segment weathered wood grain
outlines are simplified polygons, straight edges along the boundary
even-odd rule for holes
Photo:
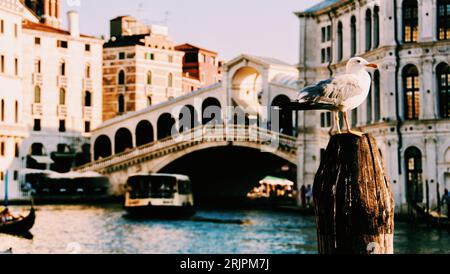
[[[318,236],[319,253],[326,254],[346,253],[351,254],[393,254],[394,219],[394,202],[388,177],[385,172],[383,161],[374,138],[369,135],[358,136],[350,134],[339,134],[332,137],[329,143],[323,160],[316,175],[313,190]]]

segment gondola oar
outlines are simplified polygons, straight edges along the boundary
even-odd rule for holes
[[[8,171],[6,171],[5,176],[5,193],[4,202],[5,208],[8,208]]]

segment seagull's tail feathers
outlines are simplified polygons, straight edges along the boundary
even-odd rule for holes
[[[284,110],[300,111],[311,110],[328,110],[332,111],[336,109],[336,108],[333,104],[320,103],[304,101],[291,101],[284,104],[280,105],[280,108]]]

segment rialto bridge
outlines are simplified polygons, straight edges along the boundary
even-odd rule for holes
[[[190,175],[195,189],[196,180],[202,180],[204,184],[214,185],[214,181],[224,179],[245,181],[248,187],[257,184],[261,176],[287,171],[287,177],[297,180],[296,168],[298,161],[297,127],[299,120],[297,113],[281,111],[275,107],[288,100],[294,99],[297,94],[297,69],[277,60],[246,55],[242,55],[227,63],[224,68],[224,77],[222,82],[193,92],[166,102],[108,120],[92,132],[91,147],[92,162],[76,169],[80,171],[96,171],[106,175],[110,178],[113,194],[121,194],[128,175],[137,172],[150,172],[195,173]],[[232,179],[230,175],[236,175],[240,179]],[[214,187],[210,186],[209,191],[214,191]]]

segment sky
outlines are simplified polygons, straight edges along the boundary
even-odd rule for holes
[[[174,44],[189,43],[218,52],[221,59],[228,61],[242,53],[275,58],[293,64],[298,63],[299,24],[294,12],[303,10],[321,1],[319,0],[61,0],[63,25],[67,27],[66,11],[77,10],[80,15],[80,27],[83,34],[109,37],[109,20],[120,15],[131,15],[149,24],[167,25],[169,29],[169,35]]]

